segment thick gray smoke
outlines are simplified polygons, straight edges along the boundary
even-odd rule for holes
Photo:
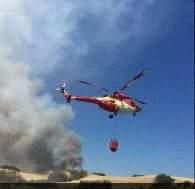
[[[35,1],[13,0],[3,1],[0,0],[0,89],[0,164],[9,164],[18,166],[19,168],[38,171],[45,171],[58,168],[81,167],[82,163],[81,150],[81,146],[79,138],[68,128],[68,123],[73,117],[73,112],[69,106],[55,104],[52,98],[49,94],[40,95],[44,89],[44,84],[38,72],[43,72],[42,61],[47,67],[44,69],[51,71],[57,61],[57,54],[50,52],[52,48],[60,46],[63,42],[59,43],[57,30],[52,33],[52,28],[46,23],[45,28],[53,34],[48,36],[47,41],[45,41],[44,35],[39,37],[35,33],[41,33],[42,29],[35,22],[42,19],[41,15],[37,11],[44,12],[45,8],[47,11],[47,3],[50,5],[49,1],[40,1],[40,10],[37,3],[37,8],[33,6]],[[39,75],[37,80],[35,75]],[[44,24],[40,23],[41,27]],[[56,40],[54,36],[56,34]]]
[[[73,114],[71,108],[63,105],[62,106],[56,105],[55,109],[51,109],[52,99],[48,95],[38,96],[41,84],[37,81],[32,81],[29,77],[28,68],[26,65],[18,64],[11,64],[7,62],[5,63],[0,63],[0,84],[1,88],[0,93],[0,164],[12,164],[24,169],[27,169],[39,171],[43,171],[58,168],[65,168],[65,166],[81,166],[81,155],[80,157],[81,148],[79,140],[68,128],[64,128],[64,124],[67,125],[69,121],[73,118]]]
[[[4,37],[0,37],[0,48],[6,49],[9,57],[14,61],[22,59],[26,63],[30,64],[35,74],[48,74],[58,68],[63,68],[63,74],[76,75],[87,68],[95,66],[93,60],[88,63],[80,58],[88,56],[98,44],[102,47],[108,45],[108,48],[117,48],[117,44],[123,43],[128,44],[129,53],[135,53],[142,46],[160,33],[163,29],[162,25],[163,19],[170,11],[170,0],[168,3],[158,2],[155,0],[145,0],[141,1],[133,0],[124,0],[120,1],[116,0],[102,1],[81,0],[77,1],[71,0],[60,0],[56,1],[50,0],[13,0],[0,0],[0,35]],[[105,62],[99,62],[98,65],[104,66]],[[162,10],[166,7],[166,15]],[[108,66],[113,62],[106,62]]]

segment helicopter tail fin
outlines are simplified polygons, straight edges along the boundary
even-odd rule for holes
[[[64,82],[63,86],[62,86],[59,88],[55,90],[60,91],[60,93],[62,93],[66,99],[68,103],[70,102],[71,98],[71,96],[68,91],[65,90],[65,88],[66,84]]]

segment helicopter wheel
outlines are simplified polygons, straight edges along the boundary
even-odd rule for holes
[[[110,120],[111,119],[115,116],[111,114],[109,116]]]
[[[136,113],[134,111],[133,116],[136,116]]]

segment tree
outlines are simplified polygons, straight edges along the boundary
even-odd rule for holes
[[[134,177],[145,176],[142,174],[136,174],[132,175],[132,177]]]
[[[0,172],[0,183],[8,183],[15,182],[13,183],[18,182],[25,182],[25,181],[17,171],[13,170],[7,170],[1,169]]]
[[[92,174],[100,176],[106,176],[106,174],[104,173],[99,172],[96,172],[92,173]]]
[[[0,165],[0,169],[4,169],[13,170],[19,172],[20,172],[20,169],[15,166],[11,165],[2,165],[1,167]]]
[[[170,184],[174,183],[174,179],[169,176],[165,174],[161,174],[157,175],[154,181],[154,183],[163,183]]]
[[[70,180],[77,180],[84,177],[88,175],[87,172],[88,171],[82,170],[72,170],[70,171],[71,177],[70,175]]]
[[[68,177],[65,172],[60,170],[55,170],[57,171],[51,171],[48,176],[48,181],[51,182],[64,182],[68,181]]]
[[[179,188],[180,189],[190,189],[194,188],[193,185],[194,187],[193,183],[192,183],[189,181],[183,181],[185,182],[181,184]]]

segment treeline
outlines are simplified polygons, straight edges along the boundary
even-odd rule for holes
[[[30,181],[31,182],[65,182],[75,180],[77,180],[84,177],[88,175],[87,171],[81,169],[79,170],[53,170],[49,172],[48,177],[46,180]],[[15,166],[9,165],[4,165],[0,166],[0,183],[21,182],[27,182],[20,174],[20,172],[21,170]]]
[[[48,176],[48,180],[46,181],[51,182],[65,182],[75,180],[77,180],[84,177],[88,175],[87,171],[83,170],[71,170],[65,171],[61,170],[57,170],[55,171],[51,171]]]
[[[44,180],[34,181],[32,180],[28,182],[30,183],[51,183],[62,182],[66,182],[74,180],[77,180],[87,176],[88,175],[87,171],[80,169],[82,170],[54,170],[49,172],[48,177],[48,178]],[[20,170],[20,169],[14,166],[6,165],[2,165],[4,166],[0,166],[0,183],[29,183],[21,177]],[[184,181],[184,182],[176,187],[175,181],[172,177],[165,174],[160,174],[155,177],[154,182],[155,183],[151,183],[151,187],[152,189],[159,188],[159,184],[166,187],[171,188],[178,188],[178,186],[179,186],[180,189],[188,188],[189,189],[193,188],[194,184],[188,181]],[[101,176],[105,176],[105,173],[95,172],[91,174],[95,174]],[[145,176],[140,174],[139,174],[135,174],[134,177]],[[83,181],[82,184],[84,184]]]

